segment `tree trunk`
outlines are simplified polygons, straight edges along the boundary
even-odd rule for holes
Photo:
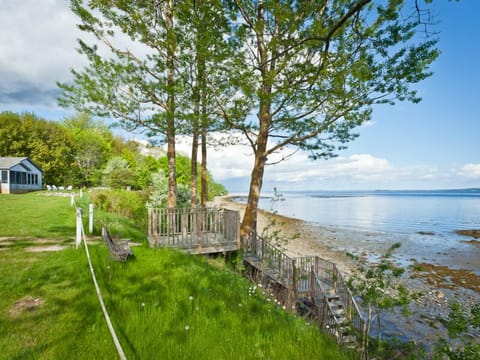
[[[204,88],[202,91],[202,115],[201,138],[201,152],[202,156],[201,171],[201,205],[204,209],[208,200],[208,183],[207,160],[207,129],[208,125],[206,109],[206,91]]]
[[[255,28],[259,58],[259,67],[262,78],[262,85],[259,91],[259,110],[258,114],[259,124],[259,130],[257,139],[254,147],[255,161],[251,176],[248,200],[243,220],[240,229],[240,238],[241,246],[245,247],[249,238],[256,235],[257,231],[257,225],[258,203],[263,182],[263,178],[265,166],[267,159],[267,148],[270,126],[272,122],[271,107],[272,84],[274,80],[275,68],[275,61],[268,62],[268,52],[264,36],[264,14],[263,1],[259,1],[257,7],[257,28]]]
[[[245,211],[240,230],[240,236],[241,246],[245,247],[250,236],[256,236],[257,230],[257,223],[258,203],[263,183],[263,178],[265,166],[267,159],[266,148],[267,150],[268,132],[268,126],[267,129],[259,132],[255,154],[255,160],[251,175],[248,199]],[[270,117],[270,113],[268,111],[266,114],[260,115],[260,118],[265,117]],[[265,129],[265,120],[263,126]]]
[[[194,114],[195,120],[193,127],[192,147],[191,152],[191,183],[190,187],[191,193],[191,207],[194,208],[197,206],[198,199],[197,190],[197,168],[198,162],[197,164],[198,145],[199,145],[198,141],[199,136],[198,121],[198,109],[196,103],[196,114]]]
[[[167,93],[167,147],[168,169],[168,195],[167,204],[168,208],[175,208],[177,200],[176,167],[175,134],[175,80],[174,76],[175,68],[174,60],[175,56],[175,37],[173,31],[173,0],[169,0],[166,5],[165,12],[167,35],[167,86],[168,84]]]

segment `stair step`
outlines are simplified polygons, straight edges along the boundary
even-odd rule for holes
[[[354,336],[350,335],[348,336],[343,336],[341,340],[344,345],[349,344],[354,344],[356,342],[356,338]]]
[[[342,315],[345,314],[345,310],[342,308],[335,308],[337,309],[332,309],[333,314],[336,316]]]
[[[344,308],[344,306],[343,302],[339,301],[335,301],[333,302],[329,302],[331,308],[335,307],[340,308]]]

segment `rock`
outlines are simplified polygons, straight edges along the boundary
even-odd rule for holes
[[[455,232],[460,235],[466,236],[470,236],[476,239],[479,238],[480,238],[480,229],[474,229],[470,230],[456,230]]]

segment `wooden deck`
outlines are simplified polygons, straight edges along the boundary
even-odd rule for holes
[[[195,254],[203,254],[232,251],[240,249],[239,234],[239,225],[240,221],[238,212],[226,209],[210,208],[200,208],[198,209],[149,209],[148,240],[151,247],[168,247],[181,249],[187,252]]]

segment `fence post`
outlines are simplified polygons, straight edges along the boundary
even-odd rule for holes
[[[315,274],[314,265],[311,265],[310,270],[310,276],[309,291],[311,295],[310,295],[313,299],[314,295],[315,277]]]
[[[333,264],[332,273],[332,282],[333,288],[336,294],[337,290],[337,281],[338,277],[337,268],[335,264]]]
[[[83,213],[82,208],[77,208],[76,211],[76,247],[77,249],[80,245],[82,240],[82,215]]]
[[[71,194],[71,206],[74,206],[75,203],[74,196],[75,195]]]
[[[89,204],[89,233],[91,234],[93,233],[93,229],[94,213],[94,206],[93,204]]]
[[[263,261],[265,249],[265,242],[264,238],[260,238],[261,240],[261,257],[260,257]]]
[[[298,280],[299,276],[298,271],[296,264],[296,260],[294,258],[292,261],[292,267],[293,277],[292,281],[293,291],[293,300],[292,304],[289,304],[291,308],[289,309],[290,311],[293,309],[293,305],[295,305],[298,298]]]

